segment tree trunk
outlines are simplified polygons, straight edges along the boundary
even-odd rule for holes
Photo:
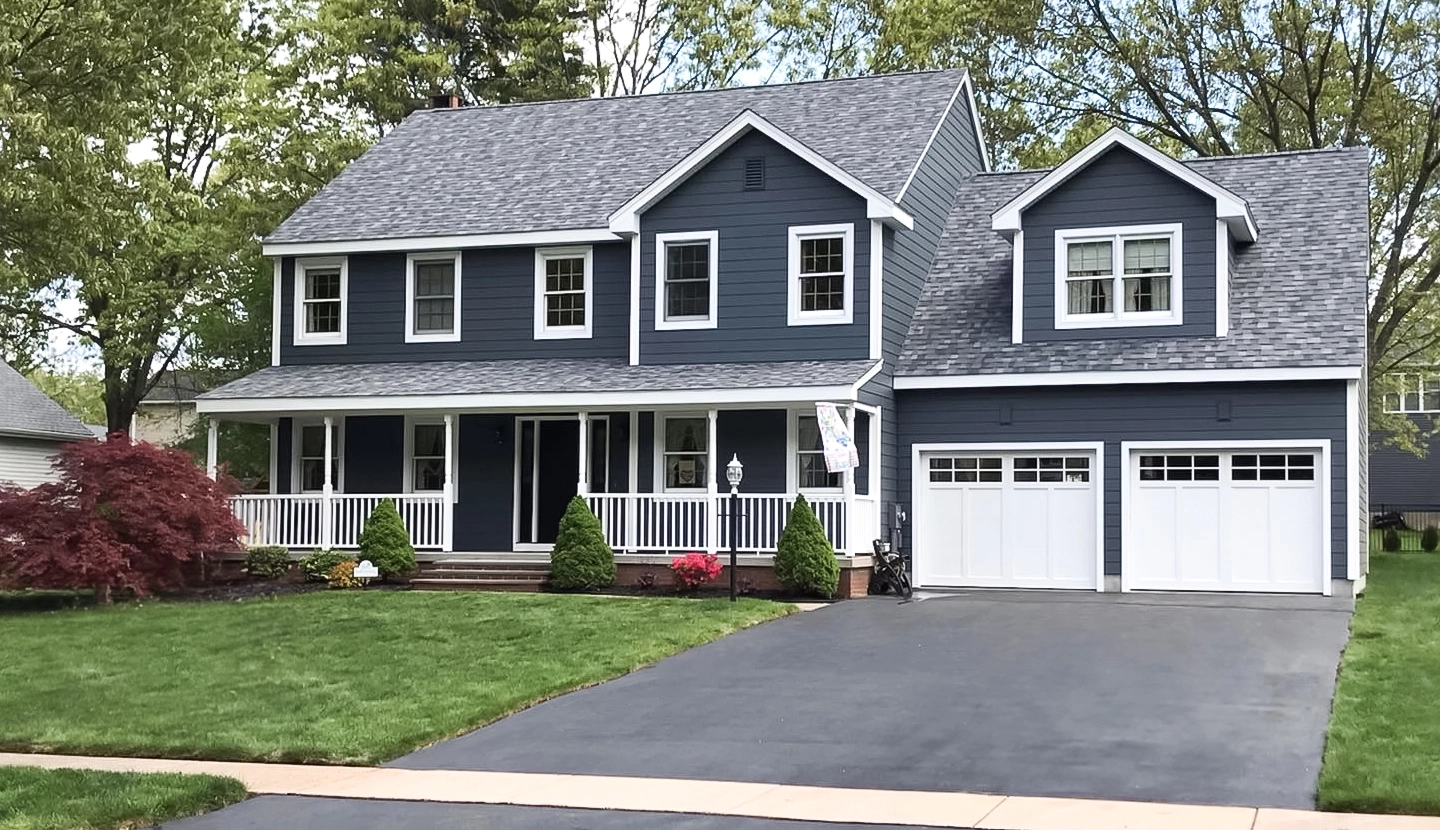
[[[99,584],[94,587],[95,600],[97,605],[109,605],[113,604],[113,599],[111,587],[108,583],[104,584]]]

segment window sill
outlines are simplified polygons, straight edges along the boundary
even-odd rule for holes
[[[580,339],[592,339],[592,333],[590,327],[573,327],[569,328],[548,328],[535,330],[534,340],[557,340]]]
[[[1101,316],[1091,320],[1081,317],[1062,318],[1055,321],[1056,330],[1147,327],[1158,326],[1175,326],[1183,324],[1183,317],[1168,315],[1161,317],[1132,316],[1120,318]]]
[[[405,343],[438,342],[460,342],[461,336],[457,330],[453,332],[435,333],[419,333],[407,332],[405,339]]]
[[[853,324],[853,315],[849,313],[834,313],[796,312],[792,310],[787,321],[789,326],[836,325]]]
[[[347,339],[345,334],[340,334],[318,335],[298,335],[294,337],[292,342],[294,346],[341,345],[346,345]]]
[[[657,320],[655,324],[655,330],[659,331],[678,330],[693,330],[714,329],[718,328],[717,321],[714,317],[700,319],[662,320]]]

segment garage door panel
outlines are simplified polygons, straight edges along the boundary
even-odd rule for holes
[[[1136,489],[1132,504],[1133,517],[1130,529],[1132,544],[1141,550],[1150,551],[1149,555],[1137,557],[1133,563],[1133,577],[1143,582],[1179,580],[1179,575],[1174,552],[1178,494],[1175,489],[1142,486]]]
[[[1269,530],[1269,559],[1272,581],[1283,584],[1301,584],[1311,580],[1314,572],[1314,553],[1323,549],[1321,523],[1310,521],[1298,521],[1286,518],[1271,523]],[[1286,517],[1304,516],[1315,496],[1311,491],[1278,486],[1271,493],[1272,508],[1277,516]]]
[[[1228,519],[1225,525],[1225,549],[1230,552],[1230,570],[1226,580],[1238,583],[1266,583],[1272,580],[1270,564],[1271,533],[1270,529],[1271,503],[1269,488],[1249,486],[1236,486],[1229,494],[1226,504]]]
[[[1052,555],[1048,562],[1049,578],[1056,581],[1075,583],[1079,587],[1094,587],[1096,578],[1097,542],[1094,529],[1095,525],[1096,498],[1093,490],[1057,489],[1050,492],[1048,508],[1049,534],[1052,541],[1051,551],[1057,550],[1059,541],[1066,541],[1066,555],[1060,556]]]
[[[927,531],[945,539],[964,540],[966,510],[964,490],[955,489],[929,489],[925,499],[925,513],[933,519],[933,524],[927,526]],[[927,580],[934,580],[963,573],[962,544],[936,546],[933,555],[917,561],[917,576]]]
[[[1222,565],[1219,551],[1221,490],[1218,486],[1180,485],[1176,493],[1174,570],[1182,581],[1211,581],[1220,579]]]
[[[963,540],[961,546],[964,552],[964,568],[958,573],[983,578],[999,579],[1005,575],[1004,558],[1003,554],[1006,537],[1004,491],[1000,488],[977,488],[966,491],[966,500],[963,535],[959,534],[946,538]]]
[[[1011,568],[1010,575],[1018,579],[1043,580],[1049,577],[1049,547],[1052,541],[1050,523],[1047,519],[1050,503],[1048,490],[1036,488],[1015,488],[1007,505],[1007,516],[1006,525],[1009,537],[1006,552]]]

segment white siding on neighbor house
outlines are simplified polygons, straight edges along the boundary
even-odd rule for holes
[[[55,480],[56,476],[51,465],[53,457],[61,446],[61,442],[0,436],[0,485],[11,484],[27,488]]]

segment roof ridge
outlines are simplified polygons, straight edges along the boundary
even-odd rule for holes
[[[1228,160],[1327,154],[1337,154],[1360,151],[1368,153],[1370,149],[1362,145],[1345,146],[1247,153],[1210,155],[1176,159],[1179,163],[1187,165],[1201,163],[1223,162]],[[975,176],[999,176],[1034,173],[1047,173],[1053,171],[1055,166],[1002,170],[978,171]]]

